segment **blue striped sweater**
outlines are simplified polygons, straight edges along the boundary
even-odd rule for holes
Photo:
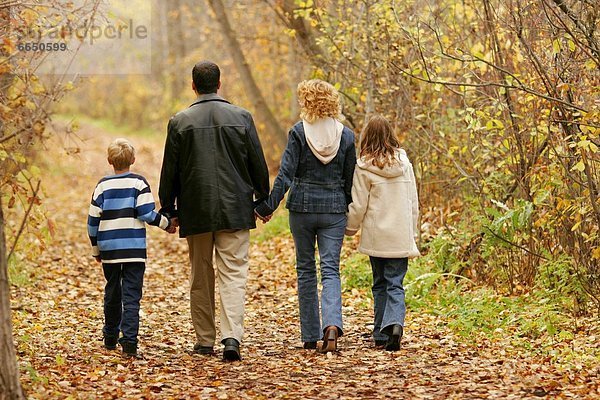
[[[88,233],[92,246],[92,256],[100,257],[103,263],[145,262],[146,257],[146,236],[145,223],[167,229],[170,221],[164,216],[156,212],[154,199],[147,181],[143,176],[128,172],[121,174],[108,176],[101,179],[95,188],[90,205],[87,225]]]

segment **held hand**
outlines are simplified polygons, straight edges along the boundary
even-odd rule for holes
[[[176,233],[177,229],[177,227],[173,224],[171,224],[166,230],[169,234],[173,234]]]
[[[257,213],[255,209],[254,213],[255,217],[256,218],[260,219],[263,223],[265,223],[269,222],[272,217],[272,214],[264,217]]]
[[[170,223],[172,227],[176,228],[179,227],[179,222],[178,217],[174,217],[170,219]]]
[[[345,231],[345,235],[348,236],[354,236],[357,232],[358,231],[354,231],[348,230],[346,227]]]
[[[100,257],[101,256],[93,256],[96,261],[96,262],[101,263],[102,261]]]

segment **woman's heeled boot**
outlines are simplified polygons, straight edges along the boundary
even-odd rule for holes
[[[325,331],[323,339],[323,343],[319,351],[321,353],[333,352],[337,351],[338,328],[335,326],[328,326]]]

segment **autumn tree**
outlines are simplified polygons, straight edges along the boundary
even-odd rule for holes
[[[28,226],[42,240],[41,231],[37,225],[43,221],[31,217],[31,211],[40,201],[39,194],[40,184],[37,170],[31,163],[32,149],[44,140],[45,126],[49,120],[52,104],[61,98],[70,85],[62,76],[50,77],[43,82],[34,72],[44,53],[28,53],[22,49],[23,42],[40,44],[46,38],[42,35],[30,37],[30,32],[37,32],[38,27],[51,25],[60,26],[71,16],[87,14],[90,24],[100,2],[94,2],[91,7],[75,10],[73,4],[65,5],[58,1],[38,2],[34,5],[14,0],[0,5],[0,27],[3,44],[0,50],[0,122],[0,247],[0,399],[23,399],[24,395],[19,380],[19,373],[12,332],[10,289],[8,266],[17,256],[18,240]],[[14,229],[7,229],[9,219],[6,210],[11,210],[10,216],[23,218]],[[54,17],[48,18],[52,12]],[[22,212],[15,212],[17,208]]]
[[[600,290],[598,217],[598,130],[599,125],[598,82],[598,13],[592,2],[559,0],[530,1],[512,0],[430,1],[337,1],[322,3],[307,1],[270,3],[279,17],[292,32],[310,60],[316,72],[337,83],[346,97],[345,112],[359,125],[373,111],[385,114],[395,123],[418,167],[427,228],[422,232],[426,240],[436,237],[449,245],[447,271],[461,273],[492,285],[501,291],[519,292],[544,280],[546,285],[559,285],[572,300],[574,311],[586,308],[582,290],[598,304]]]
[[[252,100],[256,111],[266,122],[266,127],[279,144],[282,150],[287,142],[285,132],[275,117],[273,112],[267,103],[262,92],[258,86],[253,76],[252,72],[240,45],[235,33],[232,28],[227,14],[226,7],[222,0],[207,0],[210,7],[214,13],[216,22],[220,25],[229,52],[240,74],[242,85],[247,91],[249,96]]]

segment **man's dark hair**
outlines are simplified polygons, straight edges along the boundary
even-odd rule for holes
[[[210,61],[201,61],[194,66],[192,72],[192,78],[198,94],[217,93],[220,77],[220,69],[216,64]]]

